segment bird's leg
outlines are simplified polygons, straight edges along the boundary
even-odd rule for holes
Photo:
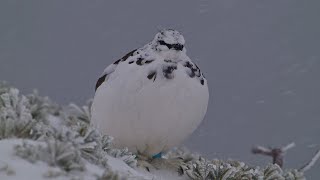
[[[184,167],[185,164],[183,159],[181,158],[173,158],[167,159],[169,158],[163,158],[161,153],[158,154],[154,155],[150,163],[155,169],[161,169],[172,170],[179,173],[180,175],[181,168]]]
[[[151,158],[147,155],[143,153],[138,151],[137,155],[138,167],[143,167],[145,169],[149,172],[152,170],[150,169],[155,169],[151,163],[152,159],[153,158]]]
[[[152,157],[153,159],[162,158],[162,152],[161,152],[157,154]]]
[[[163,158],[163,153],[161,152],[151,157],[144,154],[145,153],[138,152],[137,156],[138,160],[138,167],[142,167],[146,169],[149,172],[155,170],[163,169],[170,170],[174,170],[175,172],[179,172],[181,171],[181,167],[185,164],[183,159],[181,158],[170,158],[172,159]]]

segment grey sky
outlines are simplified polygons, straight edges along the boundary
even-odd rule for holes
[[[164,28],[172,28],[180,30],[185,37],[188,54],[200,67],[208,79],[211,97],[207,115],[202,125],[186,144],[195,151],[201,152],[210,158],[233,158],[245,161],[255,165],[270,162],[269,158],[251,155],[249,150],[253,144],[276,146],[295,141],[298,146],[288,152],[285,166],[291,168],[298,167],[311,158],[314,152],[320,148],[320,32],[320,1],[303,1],[299,0],[239,1],[222,0],[174,1],[167,0],[157,1],[133,1],[73,0],[67,1],[57,0],[53,1],[33,0],[0,0],[0,80],[5,80],[27,93],[35,88],[55,101],[64,104],[71,102],[82,104],[93,96],[95,81],[106,66],[130,51],[150,41],[158,30]],[[319,162],[307,175],[314,180],[318,171],[320,172]]]

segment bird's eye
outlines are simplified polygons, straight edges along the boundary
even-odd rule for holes
[[[162,45],[166,45],[168,43],[165,43],[165,42],[161,40],[160,42],[159,40],[159,44]]]
[[[179,51],[182,51],[184,47],[183,45],[178,43],[179,44],[169,44],[162,40],[160,41],[159,42],[160,45],[164,45],[168,47],[169,49],[173,49],[172,48]]]
[[[171,50],[172,46],[171,44],[167,44],[167,43],[161,40],[162,41],[159,41],[160,46],[161,45],[164,45],[168,47],[169,50],[170,48]]]

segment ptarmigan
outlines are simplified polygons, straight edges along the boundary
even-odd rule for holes
[[[197,127],[203,119],[207,110],[209,95],[207,81],[197,65],[190,60],[186,53],[185,42],[184,38],[177,30],[167,29],[159,32],[152,41],[141,48],[132,51],[106,68],[96,83],[96,91],[92,106],[92,117],[91,124],[103,133],[114,137],[114,144],[118,147],[127,147],[130,151],[143,154],[148,157],[152,157],[162,153],[179,144],[191,134]]]

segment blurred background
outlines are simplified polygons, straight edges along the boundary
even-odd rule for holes
[[[0,80],[5,80],[25,93],[29,93],[35,88],[39,90],[41,95],[48,96],[56,102],[63,104],[74,102],[80,105],[93,96],[95,82],[105,67],[131,50],[142,46],[151,40],[158,30],[165,28],[173,28],[182,32],[185,37],[189,57],[198,64],[207,77],[210,88],[210,101],[207,114],[201,126],[185,143],[187,147],[209,158],[235,159],[247,162],[252,165],[264,165],[270,162],[272,158],[250,154],[251,147],[256,144],[277,147],[293,142],[298,146],[288,151],[285,159],[285,168],[298,168],[311,159],[320,146],[320,1],[282,0],[257,1],[215,0],[180,1],[163,0],[159,1],[145,0],[128,1],[78,0],[65,1],[61,0],[50,1],[34,0],[0,0]],[[317,179],[320,175],[320,161],[306,174],[309,179]]]

